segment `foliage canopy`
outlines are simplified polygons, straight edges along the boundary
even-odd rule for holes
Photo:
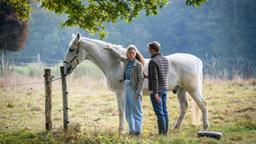
[[[99,36],[102,38],[106,36],[105,28],[104,23],[115,23],[119,20],[122,20],[126,22],[132,22],[133,18],[138,17],[141,11],[145,11],[147,15],[157,15],[157,10],[163,7],[168,4],[169,0],[108,0],[89,0],[85,1],[77,0],[38,0],[36,1],[42,4],[40,5],[44,8],[54,12],[58,14],[67,14],[67,20],[61,24],[63,26],[77,26],[92,34],[99,33]],[[5,0],[8,4],[14,5],[18,14],[22,20],[29,20],[29,15],[31,11],[30,0]],[[198,6],[207,0],[186,0],[186,4],[192,6]]]

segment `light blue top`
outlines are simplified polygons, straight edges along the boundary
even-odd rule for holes
[[[125,70],[124,76],[124,80],[130,80],[131,74],[132,69],[134,61],[130,61],[130,59]]]

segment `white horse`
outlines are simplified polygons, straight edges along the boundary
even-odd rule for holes
[[[73,34],[73,37],[69,45],[69,48],[66,54],[63,62],[65,71],[67,75],[71,73],[79,64],[85,60],[89,60],[93,62],[104,74],[106,78],[108,87],[116,94],[119,116],[119,132],[124,132],[124,87],[120,81],[122,75],[123,63],[109,51],[104,49],[105,45],[111,46],[121,53],[125,55],[126,50],[119,45],[115,45],[98,40],[81,37],[79,33],[76,35]],[[169,63],[168,86],[169,90],[176,90],[180,106],[180,113],[178,118],[175,123],[174,128],[180,128],[186,112],[188,108],[188,104],[187,91],[196,103],[197,104],[192,105],[192,120],[193,124],[199,124],[200,118],[199,107],[201,111],[203,118],[203,129],[207,130],[209,125],[208,118],[208,112],[206,106],[205,100],[202,94],[202,63],[200,59],[192,55],[188,54],[177,53],[167,56]],[[149,60],[145,59],[145,73],[147,73],[147,67]],[[144,83],[144,88],[147,88],[147,84]]]

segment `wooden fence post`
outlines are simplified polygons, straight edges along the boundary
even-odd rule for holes
[[[52,129],[52,119],[51,115],[52,111],[52,86],[51,75],[51,71],[50,69],[46,69],[44,70],[45,86],[45,117],[46,121],[45,126],[47,131],[53,130]]]
[[[67,91],[66,78],[64,70],[64,68],[62,65],[60,68],[61,76],[62,86],[63,102],[63,121],[64,129],[67,130],[68,128],[68,122],[69,124],[68,117],[68,100],[67,96],[68,92]]]

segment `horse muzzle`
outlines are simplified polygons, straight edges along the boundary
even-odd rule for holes
[[[72,65],[68,63],[63,62],[64,70],[66,76],[72,73]]]

